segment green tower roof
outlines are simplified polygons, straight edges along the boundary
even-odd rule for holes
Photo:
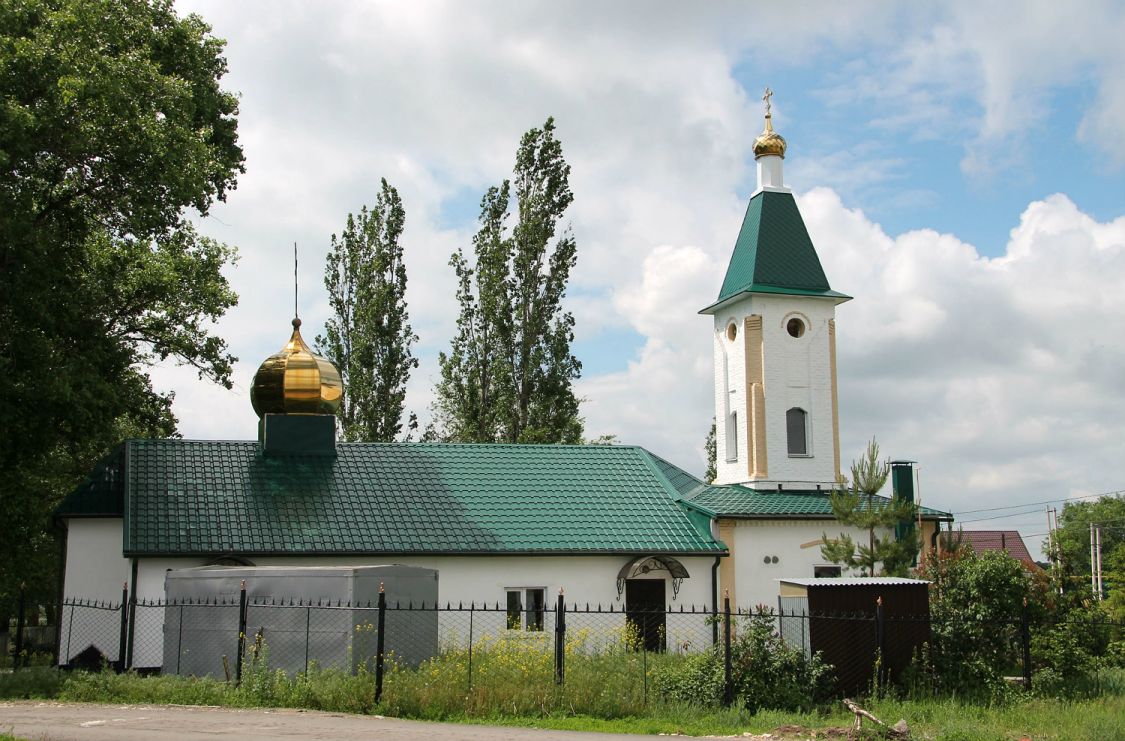
[[[750,200],[717,301],[699,313],[711,313],[721,304],[742,293],[766,293],[817,296],[847,301],[849,296],[831,289],[792,193],[762,190]]]

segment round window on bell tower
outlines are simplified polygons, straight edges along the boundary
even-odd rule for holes
[[[789,335],[795,338],[801,338],[805,332],[805,323],[800,319],[795,317],[788,320],[786,324],[786,329]]]
[[[736,340],[737,334],[737,327],[736,323],[732,322],[728,325],[726,332],[727,339],[732,342]]]

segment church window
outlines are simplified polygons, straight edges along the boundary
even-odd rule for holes
[[[805,323],[800,318],[794,317],[788,320],[786,324],[786,330],[791,337],[798,338],[802,337],[805,332]]]
[[[736,462],[738,459],[738,417],[737,412],[731,412],[727,417],[725,445],[726,462]]]
[[[820,565],[818,566],[814,566],[814,578],[837,578],[841,576],[842,568],[838,566]]]
[[[543,631],[545,615],[545,588],[510,588],[506,590],[507,604],[507,629],[512,630]]]
[[[727,340],[733,342],[737,337],[737,327],[736,323],[732,322],[728,326],[726,332]]]
[[[807,413],[801,408],[791,408],[786,413],[787,443],[789,456],[808,456],[807,433]]]

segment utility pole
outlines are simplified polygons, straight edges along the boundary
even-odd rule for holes
[[[1063,594],[1063,577],[1061,547],[1058,540],[1057,525],[1057,510],[1048,505],[1046,509],[1048,532],[1048,542],[1049,556],[1057,587],[1058,594]]]
[[[1103,596],[1102,562],[1101,555],[1101,529],[1099,524],[1094,526],[1096,561],[1096,597],[1098,601],[1103,601]]]
[[[1095,525],[1092,521],[1089,526],[1090,530],[1090,560],[1091,590],[1097,599],[1098,592],[1096,558],[1095,535]]]

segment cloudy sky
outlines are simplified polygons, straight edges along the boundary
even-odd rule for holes
[[[568,300],[576,319],[587,435],[614,434],[702,474],[702,442],[712,417],[710,318],[695,313],[715,299],[755,179],[751,140],[762,129],[762,88],[774,89],[774,123],[790,144],[785,169],[833,288],[856,297],[837,312],[842,453],[848,461],[875,435],[888,456],[918,460],[924,503],[954,512],[967,528],[1019,527],[1034,550],[1046,528],[1042,505],[1013,506],[1125,489],[1125,49],[1125,5],[1109,2],[1020,4],[976,2],[938,4],[595,2],[238,2],[191,0],[176,7],[201,14],[228,43],[226,87],[241,94],[239,128],[248,170],[228,200],[198,222],[201,231],[238,247],[242,258],[227,274],[242,300],[216,328],[239,358],[233,392],[204,384],[188,369],[164,366],[153,371],[158,386],[173,391],[185,437],[245,439],[256,435],[247,389],[258,364],[286,341],[291,317],[292,243],[300,244],[301,314],[311,341],[329,314],[321,276],[330,235],[376,194],[381,176],[399,189],[405,204],[408,296],[421,364],[411,380],[407,406],[427,418],[438,353],[450,343],[456,310],[449,256],[458,245],[469,246],[482,193],[510,173],[520,133],[554,115],[576,196],[569,217],[580,253]]]

